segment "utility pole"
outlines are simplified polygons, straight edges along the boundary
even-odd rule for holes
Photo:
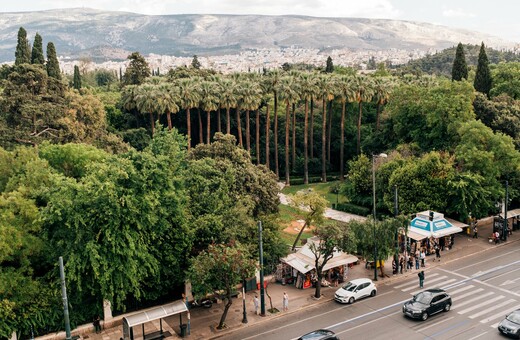
[[[507,233],[508,221],[507,217],[508,207],[508,182],[506,179],[505,184],[505,201],[504,205],[505,207],[504,212],[504,216],[503,235],[503,240],[506,241],[507,241],[508,231]]]
[[[71,340],[71,333],[69,316],[68,305],[67,295],[66,290],[65,277],[64,270],[63,259],[60,255],[59,260],[59,266],[61,283],[62,293],[63,307],[64,311],[65,333],[66,331],[66,340]]]
[[[263,257],[262,229],[262,225],[261,221],[258,221],[259,241],[259,253],[260,275],[260,305],[261,309],[260,314],[261,316],[265,316],[265,301],[264,278]]]

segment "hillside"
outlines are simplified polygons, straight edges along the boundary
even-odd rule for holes
[[[412,50],[439,50],[453,46],[459,42],[475,44],[485,41],[488,46],[501,47],[512,47],[512,43],[481,33],[424,23],[393,20],[350,18],[324,18],[297,16],[225,15],[172,15],[152,16],[122,12],[109,12],[81,8],[32,12],[0,13],[0,62],[13,60],[18,28],[22,25],[27,31],[31,40],[37,31],[42,35],[45,45],[49,40],[54,43],[61,56],[77,59],[82,56],[89,56],[98,61],[124,59],[131,51],[138,51],[145,55],[150,53],[179,56],[233,54],[246,49],[258,49],[281,48],[295,46],[303,48],[326,50],[337,49],[364,50],[387,50],[391,49]]]

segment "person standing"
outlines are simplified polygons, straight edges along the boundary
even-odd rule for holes
[[[402,274],[403,274],[404,261],[404,257],[401,256],[399,262],[399,273]]]
[[[419,281],[419,287],[422,288],[423,288],[424,279],[425,279],[424,271],[422,271],[418,273]]]
[[[288,308],[289,300],[288,296],[286,292],[284,292],[283,295],[283,311],[288,311]]]
[[[441,257],[440,253],[440,249],[437,245],[435,248],[435,257],[434,262],[436,258],[439,262]]]
[[[420,261],[418,256],[416,256],[415,259],[415,269],[418,270],[419,268],[419,261]]]
[[[93,326],[94,324],[96,334],[100,332],[101,332],[100,317],[99,315],[96,315],[95,319],[94,317]]]
[[[258,315],[259,304],[259,300],[257,295],[255,295],[253,299],[254,304],[255,314]]]
[[[421,266],[421,267],[425,267],[425,258],[426,254],[424,250],[422,250],[420,254]]]
[[[477,222],[476,220],[473,228],[473,238],[477,238],[478,240],[478,231]]]

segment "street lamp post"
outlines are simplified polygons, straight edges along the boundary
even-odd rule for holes
[[[382,153],[378,155],[372,155],[372,173],[373,195],[373,221],[374,255],[374,281],[377,281],[377,254],[376,231],[376,197],[375,174],[375,159],[378,157],[386,158],[388,156],[384,153]]]
[[[508,222],[507,218],[508,202],[508,182],[506,179],[505,184],[505,197],[504,208],[505,206],[504,212],[504,216],[503,235],[503,240],[506,241],[507,241],[508,231],[507,233]]]

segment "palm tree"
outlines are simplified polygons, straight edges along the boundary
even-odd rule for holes
[[[363,102],[367,102],[371,101],[374,93],[373,91],[373,87],[372,83],[369,78],[361,76],[356,76],[353,83],[356,96],[356,101],[358,104],[359,113],[358,111],[357,130],[357,154],[360,155],[360,137],[361,133],[360,131],[361,127],[362,113],[362,106]]]
[[[356,101],[355,92],[352,85],[352,81],[351,77],[347,76],[343,76],[339,79],[338,83],[340,100],[342,104],[342,109],[340,126],[341,130],[340,153],[340,181],[343,181],[344,177],[344,143],[345,121],[346,103]]]
[[[279,176],[279,170],[278,147],[278,94],[279,84],[281,76],[281,72],[277,70],[269,71],[268,77],[269,87],[272,92],[274,100],[274,118],[273,116],[274,124],[273,130],[274,140],[274,150],[275,156],[274,154],[275,166],[275,173],[278,180]]]
[[[305,108],[304,109],[304,184],[308,184],[308,110],[309,102],[313,98],[314,94],[318,91],[318,87],[316,82],[316,78],[315,74],[309,73],[302,73],[300,76],[300,89],[301,97],[304,101]]]
[[[201,102],[202,109],[207,113],[206,141],[207,144],[210,144],[211,134],[211,111],[214,111],[218,109],[219,105],[218,99],[219,87],[217,82],[205,80],[200,85],[200,95],[202,99]]]
[[[137,109],[142,113],[148,113],[149,115],[151,127],[152,136],[154,136],[155,128],[154,112],[160,113],[161,109],[156,99],[161,96],[158,94],[157,85],[143,84],[137,88],[136,103]]]
[[[290,178],[289,174],[290,170],[289,163],[289,130],[291,118],[290,112],[291,110],[291,105],[299,100],[299,96],[295,88],[295,82],[293,77],[289,76],[284,76],[280,81],[279,88],[279,92],[282,99],[286,105],[285,135],[285,184],[289,186],[290,184]]]
[[[181,100],[181,107],[186,110],[187,127],[188,149],[190,149],[191,139],[191,120],[190,109],[195,107],[198,105],[199,99],[197,89],[197,80],[194,78],[182,78],[177,81],[176,84],[178,87]]]
[[[327,119],[327,114],[326,105],[328,101],[333,99],[334,97],[332,93],[332,83],[330,75],[323,74],[318,79],[318,86],[320,89],[320,96],[322,99],[322,182],[327,182],[326,171],[326,167],[327,163],[326,158],[326,147]]]
[[[384,78],[376,78],[374,82],[374,97],[377,106],[376,111],[376,130],[379,130],[380,124],[380,110],[381,106],[387,103],[390,96],[390,83],[388,79]]]
[[[138,114],[136,102],[136,98],[138,85],[128,85],[123,88],[121,95],[121,103],[123,108],[128,111],[134,111],[136,115],[136,122],[138,128],[139,126],[139,120],[137,116]]]
[[[236,83],[230,79],[222,78],[220,82],[220,106],[226,109],[226,134],[230,134],[230,108],[236,108],[237,106]]]
[[[180,96],[177,88],[169,84],[161,84],[158,88],[161,95],[158,99],[160,104],[164,109],[167,116],[168,130],[172,129],[171,113],[177,113],[179,110]]]
[[[246,148],[249,153],[250,151],[250,118],[249,116],[250,110],[256,110],[260,106],[261,100],[261,94],[262,94],[260,86],[257,81],[251,80],[247,80],[242,83],[241,90],[242,106],[246,111]]]

